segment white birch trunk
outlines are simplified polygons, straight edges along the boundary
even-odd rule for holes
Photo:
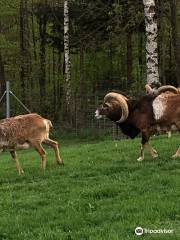
[[[147,72],[147,83],[151,85],[155,85],[160,82],[159,81],[158,62],[158,58],[157,39],[157,20],[155,14],[155,1],[153,0],[143,0],[144,6],[145,19],[146,31],[146,52]]]
[[[71,96],[71,84],[70,80],[71,76],[71,70],[70,55],[69,38],[69,2],[68,0],[64,0],[64,48],[65,66],[65,80],[66,98],[66,102],[68,110],[70,110]]]

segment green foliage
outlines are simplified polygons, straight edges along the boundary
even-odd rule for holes
[[[5,153],[1,154],[0,187],[1,196],[0,201],[0,209],[1,213],[0,224],[0,239],[24,240],[28,239],[45,240],[85,239],[92,240],[106,239],[121,240],[127,239],[131,240],[137,238],[134,233],[134,229],[138,226],[155,229],[161,228],[174,229],[174,234],[145,235],[142,239],[175,239],[179,239],[179,213],[180,209],[179,200],[179,186],[180,182],[179,173],[179,160],[173,160],[169,157],[174,153],[179,142],[178,136],[173,136],[170,140],[166,136],[153,138],[152,145],[158,150],[160,157],[157,159],[153,159],[146,153],[146,159],[140,163],[136,161],[138,155],[139,139],[134,140],[114,141],[108,140],[89,143],[85,141],[73,142],[59,136],[61,141],[60,150],[65,163],[64,167],[55,165],[54,155],[50,149],[47,149],[47,169],[43,172],[40,168],[40,162],[39,157],[34,150],[18,151],[20,161],[25,171],[25,175],[21,177],[17,175],[14,164],[10,159],[9,154]]]
[[[106,1],[102,0],[95,1],[80,0],[76,1],[70,1],[70,31],[71,73],[72,95],[75,106],[72,106],[79,111],[88,107],[81,99],[87,99],[94,95],[94,100],[97,96],[101,96],[109,90],[115,89],[137,94],[144,93],[144,86],[146,82],[146,72],[144,14],[143,1],[125,0],[114,1],[110,0]],[[64,48],[63,43],[64,39],[63,18],[63,1],[48,1],[36,0],[30,1],[24,0],[6,1],[2,0],[0,4],[2,10],[0,14],[0,53],[2,56],[2,64],[5,70],[5,80],[10,80],[13,91],[32,111],[36,111],[58,122],[63,120],[65,115],[64,98],[65,94],[64,79]],[[171,84],[177,85],[176,70],[176,61],[173,54],[172,37],[172,28],[170,20],[171,15],[170,6],[170,0],[164,1],[157,1],[157,13],[159,29],[159,66],[161,82]],[[26,25],[20,26],[20,3],[27,3],[27,11],[23,8],[26,15]],[[12,113],[17,114],[23,111],[17,104],[12,101]],[[76,113],[82,116],[81,123],[84,123],[83,113]],[[92,99],[89,105],[97,105]],[[20,31],[24,41],[20,42]],[[24,81],[23,83],[22,70],[24,70]],[[180,5],[176,5],[178,14]],[[177,15],[177,20],[179,24],[179,18]]]

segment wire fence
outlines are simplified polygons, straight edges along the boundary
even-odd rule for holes
[[[98,107],[102,104],[104,95],[89,94],[85,93],[80,96],[82,97],[74,97],[73,102],[73,126],[69,127],[66,123],[64,109],[65,111],[64,103],[59,104],[59,107],[55,106],[51,96],[45,99],[51,107],[47,108],[45,112],[42,109],[41,103],[39,99],[31,99],[31,108],[28,106],[23,104],[19,98],[15,94],[11,92],[10,97],[10,104],[9,108],[10,112],[10,116],[14,116],[31,112],[36,112],[52,121],[54,126],[57,131],[67,131],[77,136],[83,134],[90,135],[94,134],[95,136],[103,134],[108,134],[114,139],[119,139],[124,138],[119,129],[116,125],[109,120],[105,118],[98,120],[95,117],[95,112]],[[6,118],[6,99],[5,97],[6,91],[3,95],[4,99],[0,98],[0,113],[1,119]]]
[[[31,104],[31,108],[23,104],[23,103],[13,92],[9,91],[11,97],[9,109],[10,111],[10,116],[14,116],[23,114],[31,112],[36,112],[46,118],[50,119],[53,123],[54,131],[61,132],[67,132],[75,136],[82,136],[88,137],[88,135],[92,137],[94,134],[94,137],[104,135],[108,135],[117,140],[126,139],[127,137],[123,135],[119,127],[108,119],[107,118],[103,118],[98,121],[95,117],[95,112],[98,107],[103,103],[104,94],[90,94],[84,93],[79,96],[75,96],[73,99],[73,125],[69,126],[66,121],[64,102],[64,98],[60,104],[58,103],[55,104],[53,101],[53,97],[47,97],[46,100],[49,104],[50,108],[46,108],[46,110],[44,113],[44,107],[42,108],[40,99],[32,99]],[[6,109],[7,105],[5,96],[6,90],[0,99],[0,113],[1,119],[6,118]]]
[[[89,94],[89,96],[85,92],[84,95],[80,97],[76,97],[74,100],[74,122],[73,127],[71,130],[74,134],[78,136],[79,135],[83,132],[85,132],[92,135],[93,132],[96,135],[106,134],[111,135],[113,139],[122,139],[126,138],[121,132],[119,127],[108,119],[107,118],[103,118],[99,120],[98,121],[95,117],[95,112],[97,108],[101,105],[103,101],[104,95]]]

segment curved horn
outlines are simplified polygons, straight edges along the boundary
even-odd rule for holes
[[[168,91],[172,92],[176,94],[178,93],[178,89],[176,87],[169,85],[164,85],[166,86],[159,87],[157,90],[157,94],[158,94]]]
[[[149,94],[153,94],[153,90],[148,83],[147,85],[146,83],[145,87],[146,93]]]
[[[120,123],[124,122],[127,118],[129,114],[128,106],[127,101],[128,99],[124,96],[120,94],[112,92],[108,93],[104,98],[104,102],[105,102],[111,99],[116,99],[119,103],[121,107],[122,111],[122,114],[120,120],[116,121],[119,123]]]

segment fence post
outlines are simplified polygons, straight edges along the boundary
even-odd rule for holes
[[[9,118],[10,116],[10,85],[9,81],[6,81],[6,118]]]

